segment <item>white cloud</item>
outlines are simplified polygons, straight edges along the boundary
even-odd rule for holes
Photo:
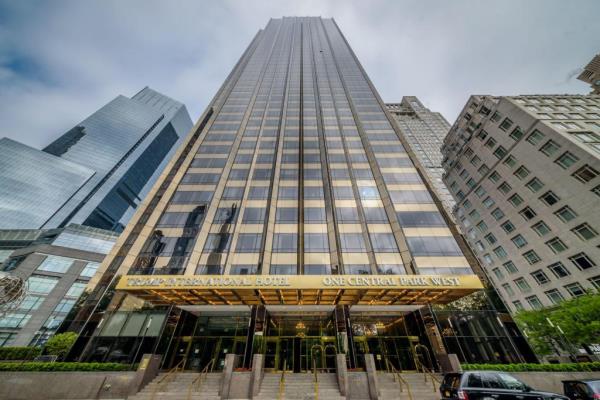
[[[586,63],[598,51],[596,38],[600,37],[600,25],[597,20],[600,3],[594,0],[571,3],[553,0],[487,2],[483,1],[313,1],[159,1],[155,0],[20,2],[0,1],[0,134],[40,148],[119,94],[131,95],[147,85],[185,103],[193,119],[199,116],[255,34],[272,17],[300,15],[318,15],[335,18],[385,101],[398,101],[403,95],[416,95],[432,110],[440,111],[452,122],[471,93],[503,94],[588,92],[586,85],[575,80],[572,72]]]

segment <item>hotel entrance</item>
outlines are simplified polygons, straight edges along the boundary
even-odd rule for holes
[[[310,307],[301,311],[296,307],[288,309],[280,309],[269,307],[264,340],[265,369],[273,371],[280,371],[285,370],[296,373],[312,371],[315,367],[318,371],[329,372],[335,371],[335,358],[338,351],[338,347],[332,313],[332,307]]]

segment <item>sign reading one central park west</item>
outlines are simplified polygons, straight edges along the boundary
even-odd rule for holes
[[[220,288],[241,289],[263,288],[270,289],[380,289],[386,288],[403,289],[479,289],[484,288],[476,275],[412,275],[390,276],[338,275],[317,276],[295,275],[215,276],[167,276],[153,275],[151,276],[123,276],[116,289],[125,290],[148,289],[216,289]]]

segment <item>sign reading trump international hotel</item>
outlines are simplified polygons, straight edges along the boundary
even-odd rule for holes
[[[123,276],[117,288],[125,290],[148,288],[160,289],[185,288],[194,289],[205,288],[209,289],[220,288],[275,288],[296,289],[357,288],[460,288],[478,289],[483,287],[476,275],[443,276],[439,275],[368,276],[361,275],[309,276],[288,275],[226,276],[211,277],[207,276]]]

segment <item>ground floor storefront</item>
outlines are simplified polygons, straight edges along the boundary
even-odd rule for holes
[[[222,371],[227,354],[239,355],[242,368],[251,368],[254,353],[264,355],[264,370],[272,371],[308,372],[312,371],[335,372],[337,354],[346,354],[347,368],[359,370],[364,368],[364,354],[373,354],[377,370],[419,371],[423,369],[438,370],[446,354],[456,354],[461,362],[483,362],[498,363],[536,361],[526,343],[510,320],[503,322],[495,310],[440,310],[431,305],[417,306],[327,306],[323,305],[307,306],[224,306],[191,305],[165,307],[161,310],[128,312],[118,311],[106,316],[106,320],[86,347],[82,360],[89,361],[137,362],[143,353],[163,354],[162,368],[169,369],[177,366],[186,370],[201,370],[207,367],[212,371]]]

